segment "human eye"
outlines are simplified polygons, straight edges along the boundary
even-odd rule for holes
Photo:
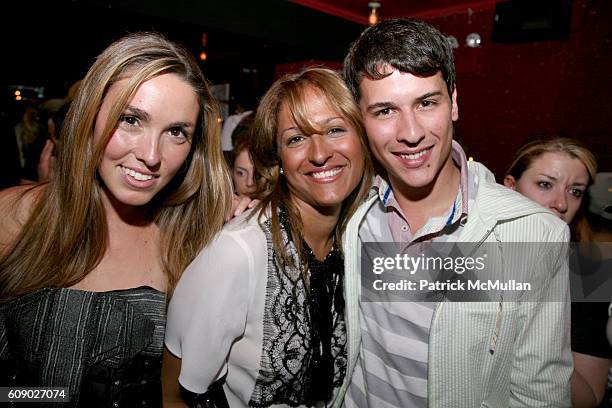
[[[301,142],[305,140],[305,137],[301,135],[298,134],[294,135],[288,136],[285,142],[286,146],[295,146],[299,144]]]
[[[168,129],[168,134],[174,138],[181,142],[187,141],[189,139],[187,131],[182,127],[180,126],[176,126]]]
[[[374,116],[378,118],[382,118],[387,117],[391,115],[393,111],[392,108],[388,107],[384,107],[373,112]]]
[[[343,133],[347,130],[346,129],[340,126],[335,126],[328,129],[327,134],[332,135],[338,135]]]
[[[424,99],[426,100],[422,100],[420,104],[422,108],[429,108],[433,107],[439,103],[435,100],[431,99]]]
[[[240,169],[236,169],[235,171],[234,169],[234,173],[239,177],[244,177],[245,175],[245,174],[244,170]]]
[[[582,198],[584,192],[582,189],[578,188],[570,188],[569,191],[570,195],[571,195],[576,198]]]
[[[539,181],[536,183],[538,187],[542,189],[547,190],[551,188],[552,188],[552,183],[548,181]]]
[[[133,127],[138,126],[138,125],[140,121],[138,117],[134,115],[126,114],[124,114],[120,116],[119,121],[120,123],[124,124],[129,127]]]

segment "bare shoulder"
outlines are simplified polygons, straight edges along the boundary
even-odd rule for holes
[[[0,253],[6,247],[11,245],[13,241],[19,233],[30,216],[35,205],[39,201],[41,194],[45,191],[46,185],[24,185],[8,188],[0,191]]]

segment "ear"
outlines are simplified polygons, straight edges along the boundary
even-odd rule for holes
[[[515,178],[511,175],[506,175],[504,178],[504,185],[509,188],[513,190],[516,190],[516,182]]]
[[[454,90],[453,90],[451,98],[452,98],[452,113],[451,111],[452,116],[452,120],[454,121],[458,120],[459,117],[457,99],[457,91],[456,86]]]

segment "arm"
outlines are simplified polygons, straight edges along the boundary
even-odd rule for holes
[[[162,382],[163,402],[164,408],[187,408],[187,406],[182,399],[180,394],[178,378],[181,366],[181,360],[172,355],[166,348],[163,355],[162,373],[161,378]]]
[[[576,352],[573,352],[574,366],[574,371],[571,378],[571,383],[572,403],[574,408],[593,408],[599,406],[604,396],[606,390],[608,377],[608,372],[610,368],[610,360]]]
[[[542,256],[537,258],[533,276],[539,276],[538,285],[532,302],[524,302],[520,307],[519,331],[515,343],[515,353],[511,376],[510,407],[570,407],[569,380],[572,370],[572,363],[570,347],[570,327],[569,274],[567,258],[564,254],[565,246],[561,244],[569,240],[569,229],[564,225],[562,229],[557,230],[548,240],[548,244],[541,244],[544,250]]]
[[[201,252],[183,274],[172,296],[169,306],[165,343],[168,351],[175,357],[164,359],[169,365],[163,367],[164,381],[169,386],[163,388],[169,392],[167,396],[169,403],[175,396],[172,391],[179,382],[186,389],[195,393],[206,392],[210,384],[224,374],[232,343],[244,333],[248,308],[252,294],[251,278],[254,274],[249,249],[245,241],[226,232],[222,231],[217,239]],[[180,365],[176,364],[176,359],[180,359]]]
[[[49,139],[47,139],[44,147],[40,155],[39,160],[37,167],[38,178],[39,182],[43,182],[48,181],[55,165],[55,158],[53,155],[54,147],[54,143]]]
[[[574,407],[596,407],[603,399],[606,389],[610,364],[612,357],[612,349],[606,335],[607,324],[609,319],[608,310],[609,302],[574,302],[571,306],[571,327],[572,351],[574,362],[574,370],[571,380],[572,402]]]

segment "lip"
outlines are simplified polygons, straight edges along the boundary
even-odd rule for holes
[[[121,175],[126,183],[130,186],[134,188],[141,189],[145,189],[149,188],[155,184],[158,177],[160,176],[145,170],[132,168],[125,166],[119,166]],[[151,176],[151,178],[147,180],[138,180],[132,176],[127,173],[127,169],[141,174],[147,176]]]
[[[336,166],[329,166],[325,168],[319,168],[305,173],[309,178],[312,182],[319,184],[325,184],[334,182],[341,177],[346,167],[345,165],[338,165]],[[314,174],[322,175],[322,173],[328,173],[328,175],[324,175],[321,177],[315,177]]]
[[[428,161],[431,156],[434,145],[421,149],[413,151],[409,151],[391,152],[403,166],[407,168],[418,168],[423,166]],[[412,158],[406,157],[410,155],[417,156]]]

